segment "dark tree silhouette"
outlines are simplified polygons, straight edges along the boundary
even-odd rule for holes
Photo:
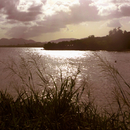
[[[122,51],[130,49],[130,32],[125,31],[123,32],[120,28],[119,26],[118,28],[114,28],[114,29],[109,31],[109,35],[102,37],[96,37],[93,35],[91,35],[87,38],[81,39],[70,41],[65,41],[57,43],[53,43],[49,42],[48,43],[44,45],[44,48],[48,50],[50,49],[51,50],[99,50],[116,51]]]

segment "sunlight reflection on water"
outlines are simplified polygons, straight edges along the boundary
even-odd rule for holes
[[[88,77],[91,85],[90,87],[94,90],[93,94],[97,101],[99,105],[108,105],[104,99],[105,95],[108,99],[111,99],[112,97],[111,93],[113,84],[111,80],[107,78],[104,77],[101,72],[101,68],[99,68],[98,63],[97,57],[94,56],[94,53],[96,53],[102,57],[106,58],[107,60],[117,68],[118,68],[120,73],[125,77],[126,81],[130,82],[129,78],[130,74],[128,70],[130,66],[130,62],[129,57],[130,57],[130,53],[120,52],[120,53],[115,52],[99,51],[94,52],[92,51],[48,51],[44,50],[41,48],[1,48],[0,51],[0,61],[3,60],[7,61],[8,64],[9,60],[10,60],[8,56],[12,56],[16,62],[17,60],[18,64],[20,59],[19,55],[24,57],[27,61],[28,59],[28,55],[33,55],[36,59],[39,55],[40,57],[40,62],[38,62],[38,64],[41,68],[39,69],[41,69],[45,68],[46,72],[51,75],[57,78],[60,77],[60,68],[62,71],[62,73],[64,77],[68,76],[69,75],[75,74],[78,68],[78,66],[81,72],[78,76],[78,81],[82,81],[84,77]],[[5,82],[6,78],[5,78],[7,74],[3,71],[1,65],[2,76],[0,76],[1,83],[1,87],[3,90],[3,86],[8,86],[7,82],[9,81]],[[8,87],[10,91],[14,90],[12,88]],[[38,82],[39,84],[39,82],[36,78],[36,82]],[[117,61],[115,64],[115,60]],[[39,63],[42,62],[42,64]],[[5,73],[5,77],[4,74],[4,72]]]
[[[55,52],[54,50],[52,51],[47,50],[47,51],[40,48],[34,48],[30,51],[33,51],[34,55],[36,53],[45,59],[46,56],[47,61],[46,61],[48,65],[50,70],[53,71],[52,73],[54,74],[53,72],[56,71],[62,70],[63,76],[67,76],[67,75],[76,73],[77,70],[80,66],[80,68],[85,70],[85,74],[88,67],[86,65],[86,61],[88,61],[87,63],[89,64],[89,59],[90,61],[92,60],[93,52],[91,51],[62,51],[56,50]],[[78,77],[79,79],[80,81],[80,76]],[[92,63],[91,65],[93,66]]]
[[[53,58],[57,58],[61,59],[61,58],[65,59],[74,58],[74,59],[78,58],[82,58],[86,57],[86,54],[89,58],[92,54],[92,52],[90,51],[85,52],[87,51],[58,51],[60,50],[55,51],[43,50],[39,48],[34,48],[33,52],[34,51],[35,53],[35,51],[41,55],[45,55]]]

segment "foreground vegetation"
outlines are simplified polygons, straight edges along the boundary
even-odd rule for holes
[[[36,89],[33,77],[32,69],[29,69],[28,66],[29,65],[23,57],[22,60],[22,65],[18,66],[27,70],[26,75],[28,74],[28,78],[26,81],[23,74],[25,72],[16,70],[18,64],[9,64],[8,69],[17,76],[18,76],[21,81],[22,85],[22,89],[18,89],[19,86],[16,86],[17,96],[15,97],[11,95],[6,91],[0,91],[0,129],[2,130],[13,129],[18,130],[22,129],[33,130],[31,129],[38,130],[43,130],[41,129],[50,130],[125,130],[130,129],[130,110],[129,93],[126,93],[123,89],[118,78],[122,80],[128,89],[130,89],[130,87],[120,74],[114,67],[104,60],[97,56],[100,61],[100,65],[103,69],[104,73],[105,72],[113,78],[118,88],[116,87],[114,92],[117,105],[118,105],[118,111],[114,112],[103,111],[102,113],[98,111],[96,106],[92,100],[90,100],[90,90],[87,94],[89,99],[85,102],[81,100],[84,90],[88,88],[88,83],[84,82],[77,87],[77,77],[80,72],[78,68],[76,73],[63,79],[62,72],[61,71],[59,82],[56,81],[53,76],[49,75],[48,74],[49,80],[45,77],[41,70],[38,66],[34,58],[28,62],[35,64],[35,65],[39,79],[41,80],[42,92]]]

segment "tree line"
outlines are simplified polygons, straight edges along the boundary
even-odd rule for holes
[[[49,50],[94,50],[92,51],[99,50],[116,51],[120,51],[129,50],[130,48],[130,32],[124,31],[121,30],[119,26],[118,28],[114,28],[113,30],[110,30],[108,35],[101,37],[96,37],[93,35],[92,35],[88,37],[83,39],[79,39],[68,41],[64,41],[57,43],[49,42],[45,44],[44,45],[44,49]]]

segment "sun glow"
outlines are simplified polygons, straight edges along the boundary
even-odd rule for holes
[[[74,51],[70,50],[72,51],[66,50],[50,50],[52,51],[42,49],[40,48],[34,48],[33,51],[33,53],[37,53],[42,56],[46,55],[46,56],[55,58],[64,59],[74,58],[75,59],[86,57],[86,56],[89,57],[92,55],[93,55],[91,51]]]
[[[44,51],[44,54],[45,52],[48,56],[56,58],[74,58],[83,57],[84,55],[83,56],[84,53],[80,51]]]

